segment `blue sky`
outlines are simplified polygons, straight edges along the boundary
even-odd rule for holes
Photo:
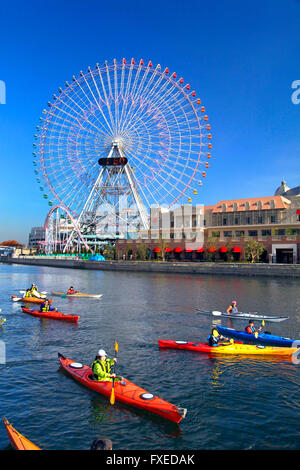
[[[2,0],[0,4],[0,79],[6,82],[6,105],[0,104],[0,169],[0,241],[13,238],[25,242],[31,226],[42,225],[49,207],[43,198],[33,175],[32,158],[33,135],[41,112],[55,91],[74,75],[89,65],[125,58],[142,58],[168,67],[190,82],[205,105],[212,126],[213,146],[211,166],[197,202],[212,204],[221,199],[272,195],[284,176],[290,187],[300,184],[300,105],[294,105],[291,100],[291,83],[300,78],[300,0],[251,1],[155,0],[150,1],[126,0],[110,2],[100,0],[26,1],[9,2]]]

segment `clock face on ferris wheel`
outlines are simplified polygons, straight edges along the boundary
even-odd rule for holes
[[[206,175],[206,170],[209,166],[208,160],[211,156],[211,133],[205,109],[200,99],[188,83],[167,68],[162,69],[160,65],[146,64],[142,60],[135,62],[133,58],[128,64],[124,58],[119,64],[114,60],[112,64],[98,65],[81,72],[64,86],[43,111],[38,128],[33,156],[36,176],[39,183],[44,180],[57,203],[62,204],[75,216],[79,214],[89,193],[98,177],[101,166],[124,166],[129,163],[134,172],[135,184],[146,208],[154,204],[171,206],[178,202],[185,202],[191,191],[196,194],[198,186]],[[112,145],[117,141],[122,155],[108,158]],[[48,199],[48,193],[43,196]]]

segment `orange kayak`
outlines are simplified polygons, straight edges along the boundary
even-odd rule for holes
[[[9,422],[4,416],[3,421],[9,438],[11,443],[16,450],[42,450],[34,444],[25,437],[18,432]]]
[[[42,304],[45,300],[46,299],[41,299],[33,297],[21,298],[17,297],[19,296],[11,295],[11,298],[14,299],[14,298],[21,302],[26,303],[31,303]],[[49,303],[52,303],[52,299],[48,299]]]
[[[115,382],[115,397],[116,401],[139,408],[158,415],[174,422],[178,423],[185,417],[187,410],[176,406],[150,393],[124,378],[123,378],[121,382]],[[61,365],[66,372],[83,385],[107,397],[111,396],[112,382],[108,381],[101,381],[93,380],[93,376],[92,369],[85,365],[73,361],[58,353],[59,360]]]

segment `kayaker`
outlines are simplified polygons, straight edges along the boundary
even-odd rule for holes
[[[45,302],[40,305],[40,312],[56,311],[55,310],[55,308],[50,306],[49,302],[46,298]]]
[[[112,450],[112,441],[109,439],[103,438],[105,439],[99,438],[97,438],[92,442],[90,450]]]
[[[102,349],[100,349],[97,354],[94,361],[91,366],[94,375],[94,379],[100,381],[112,381],[113,377],[117,381],[121,379],[115,376],[117,375],[113,373],[111,373],[111,367],[117,362],[116,358],[111,359],[107,358],[106,352]]]
[[[262,327],[261,327],[257,329],[254,326],[254,322],[253,320],[249,320],[249,324],[248,325],[245,329],[245,332],[251,334],[255,334],[256,332],[260,332],[262,329]]]
[[[208,341],[208,345],[212,347],[218,346],[220,341],[223,341],[228,339],[226,338],[221,335],[220,334],[217,328],[214,327],[211,332],[207,339]]]
[[[231,304],[227,309],[227,313],[239,313],[241,312],[238,312],[237,303],[234,299]]]
[[[38,288],[37,285],[32,284],[31,289],[30,287],[31,296],[34,297],[42,299],[44,299],[42,298],[46,299],[46,295],[42,295],[42,294],[38,292]]]
[[[78,293],[78,291],[74,290],[73,286],[72,286],[68,289],[67,294],[68,295],[72,295]]]
[[[31,291],[29,288],[26,290],[25,296],[24,294],[24,298],[28,298],[32,296]]]

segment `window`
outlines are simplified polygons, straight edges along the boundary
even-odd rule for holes
[[[270,223],[275,223],[275,217],[276,216],[272,215],[270,217]]]
[[[214,232],[213,231],[211,235],[213,236],[211,237],[220,237],[220,232],[219,231],[215,231]]]
[[[245,233],[244,231],[236,231],[235,233],[236,237],[243,237]]]
[[[246,219],[246,223],[249,224],[251,223],[251,218],[248,216]]]
[[[279,236],[284,236],[286,232],[285,229],[279,229],[278,228],[277,233]]]
[[[227,225],[227,219],[225,218],[223,218],[223,225]]]
[[[262,236],[271,236],[271,230],[262,230]]]
[[[249,232],[248,230],[248,235],[252,237],[257,237],[258,233],[257,230],[250,230]]]
[[[263,220],[262,216],[258,216],[258,223],[261,224],[264,222],[261,220]]]
[[[204,226],[206,226],[206,219],[204,219]],[[300,216],[299,215],[299,217],[300,217]]]
[[[234,220],[234,224],[237,225],[239,224],[239,219],[236,217]]]
[[[224,231],[224,237],[232,237],[232,231]]]

